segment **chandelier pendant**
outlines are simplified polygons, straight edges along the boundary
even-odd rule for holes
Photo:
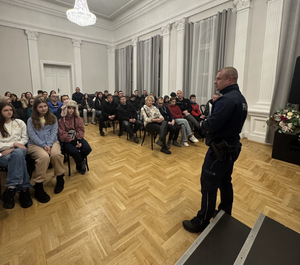
[[[70,9],[66,11],[67,17],[70,21],[77,24],[81,26],[87,26],[92,25],[96,23],[96,16],[92,13],[89,10],[86,0],[75,0],[75,5],[73,9]]]

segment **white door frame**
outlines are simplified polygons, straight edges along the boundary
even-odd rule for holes
[[[44,92],[45,88],[45,76],[44,65],[62,66],[70,67],[71,69],[71,90],[73,91],[69,91],[70,93],[69,97],[71,98],[73,93],[75,92],[75,86],[74,88],[75,81],[75,77],[74,64],[72,63],[63,62],[51,61],[41,60],[40,63],[41,71],[42,89]]]

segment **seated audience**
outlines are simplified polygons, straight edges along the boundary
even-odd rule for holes
[[[176,100],[173,96],[172,98],[171,96],[170,103],[168,106],[174,118],[176,123],[181,126],[181,137],[183,145],[187,147],[189,146],[188,141],[187,143],[188,137],[190,141],[195,143],[199,141],[194,137],[194,136],[191,129],[189,124],[187,120],[183,118],[182,112],[180,108],[176,104]]]
[[[22,106],[23,109],[26,109],[28,104],[28,100],[26,98],[25,93],[22,93],[21,95],[21,99],[20,99]]]
[[[83,98],[83,94],[80,92],[80,88],[78,87],[76,87],[75,92],[74,94],[73,92],[72,99],[72,100],[76,101],[77,105],[78,103],[79,111],[80,109],[81,103]]]
[[[190,100],[183,97],[183,94],[181,90],[179,90],[177,91],[177,95],[176,104],[178,105],[182,112],[183,117],[189,121],[194,127],[195,129],[195,133],[199,139],[200,137],[201,139],[201,130],[199,122],[191,115],[192,108]]]
[[[0,97],[0,103],[10,103],[11,105],[11,98],[6,96],[2,96],[4,97]]]
[[[126,97],[122,96],[120,99],[120,104],[117,108],[118,112],[118,118],[123,127],[129,135],[131,140],[132,138],[135,143],[139,142],[138,138],[136,138],[134,134],[142,127],[142,122],[139,120],[137,120],[137,115],[136,111],[131,105],[127,104],[126,103]],[[120,131],[121,133],[121,128]]]
[[[114,91],[114,95],[112,96],[115,103],[116,101],[118,104],[119,98],[119,92],[118,91]]]
[[[103,99],[104,101],[106,99],[108,94],[109,94],[108,90],[104,90]]]
[[[94,103],[94,107],[96,111],[96,116],[99,117],[101,115],[102,111],[104,96],[101,91],[97,94],[97,98],[96,98]]]
[[[20,100],[18,99],[16,94],[12,93],[10,97],[11,98],[11,102],[12,106],[16,109],[22,109],[22,104]]]
[[[43,94],[43,90],[38,90],[37,92],[38,96],[42,96]]]
[[[26,155],[27,148],[25,146],[28,141],[27,129],[25,123],[21,120],[15,118],[15,111],[11,104],[7,103],[0,103],[0,167],[7,167],[6,188],[2,195],[3,205],[4,209],[10,209],[14,208],[15,202],[15,192],[19,193],[19,200],[21,207],[26,208],[30,207],[32,204],[32,200],[29,193],[29,189],[31,188],[30,180],[27,172]]]
[[[34,98],[33,97],[29,99],[27,107],[27,118],[30,118],[31,117],[34,103]]]
[[[50,100],[48,97],[48,92],[47,91],[43,91],[43,95],[44,97],[47,101],[48,103]]]
[[[150,92],[150,96],[152,96],[153,97],[155,101],[154,102],[156,105],[157,98],[154,93],[155,92]]]
[[[205,117],[211,115],[212,109],[214,103],[220,96],[220,95],[216,93],[212,96],[214,97],[208,101],[206,105],[205,110],[202,116],[200,117],[203,119],[205,119]]]
[[[58,100],[58,95],[54,93],[53,92],[50,96],[50,100],[52,101],[48,102],[47,103],[52,111],[52,112],[55,116],[58,110],[62,105],[63,103],[59,101]]]
[[[59,121],[61,117],[62,107],[62,106],[58,108],[56,113],[55,116],[56,116],[58,121]],[[67,100],[69,100],[69,99],[68,95],[62,95],[60,99],[61,103],[63,103]]]
[[[93,96],[93,101],[94,103],[97,97],[99,92],[97,91],[96,90],[94,97]]]
[[[157,103],[157,107],[159,110],[161,114],[168,123],[167,128],[168,126],[169,135],[169,139],[167,143],[167,148],[170,149],[171,143],[175,146],[180,147],[181,147],[177,140],[181,128],[175,121],[169,109],[165,104],[164,106],[164,98],[160,97],[158,97]],[[158,144],[160,145],[161,144],[158,140]]]
[[[95,125],[96,123],[95,121],[96,111],[93,107],[94,105],[93,101],[90,99],[88,94],[86,93],[85,93],[83,98],[81,102],[81,107],[83,110],[83,115],[85,123],[85,126],[89,125],[88,124],[88,114],[91,113],[92,113],[92,121],[91,123]]]
[[[35,191],[34,195],[37,200],[42,203],[46,203],[50,200],[50,196],[44,191],[43,183],[46,179],[46,174],[50,161],[54,169],[54,174],[56,177],[57,182],[54,191],[56,194],[61,192],[64,188],[64,178],[65,170],[63,162],[65,157],[61,153],[60,145],[57,138],[58,130],[58,123],[56,117],[50,111],[49,105],[43,96],[37,96],[35,99],[32,114],[27,123],[29,140],[28,143],[28,153],[35,161],[35,170],[33,173],[32,177],[35,184]]]
[[[28,102],[29,98],[33,97],[32,93],[30,92],[26,92],[25,96]]]
[[[102,110],[102,114],[99,119],[99,127],[100,135],[103,136],[105,134],[103,130],[105,121],[113,121],[117,120],[117,110],[116,108],[118,107],[117,103],[113,101],[113,98],[111,94],[108,94],[107,99],[107,101],[104,101],[103,104]]]
[[[138,107],[140,106],[141,98],[138,94],[139,94],[138,90],[135,90],[134,93],[135,97],[135,101]]]
[[[147,96],[145,99],[146,106],[145,104],[141,109],[141,113],[144,121],[144,127],[149,130],[154,131],[159,134],[159,139],[162,145],[161,152],[165,153],[166,154],[171,154],[171,151],[169,151],[166,144],[166,139],[167,129],[168,122],[164,120],[164,119],[159,110],[154,106],[153,107],[154,99],[152,96]]]
[[[170,96],[166,95],[164,97],[164,104],[167,105],[169,104],[169,97]]]
[[[148,96],[147,91],[147,90],[143,90],[143,95],[141,97],[140,104],[140,108],[142,108],[145,104],[145,98]]]
[[[190,98],[192,109],[191,113],[195,119],[199,122],[202,120],[200,117],[202,114],[199,108],[199,106],[196,102],[196,97],[193,93],[191,96],[190,94]]]
[[[84,138],[84,125],[82,120],[80,116],[79,117],[78,107],[76,102],[71,100],[66,100],[63,105],[61,114],[62,118],[58,121],[58,132],[59,138],[64,149],[74,158],[76,165],[76,169],[80,174],[84,175],[86,172],[86,164],[85,159],[91,151],[91,148],[87,141]]]
[[[11,97],[11,92],[7,91],[8,92],[5,92],[4,96],[7,97]]]

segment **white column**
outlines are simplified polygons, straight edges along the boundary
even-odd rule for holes
[[[163,37],[163,50],[162,55],[163,53],[162,64],[162,88],[161,95],[168,95],[170,94],[169,87],[169,73],[170,53],[170,32],[171,26],[170,24],[166,24],[168,25],[162,27],[161,29]]]
[[[275,78],[279,47],[281,26],[282,15],[283,9],[283,0],[269,0],[267,4],[267,11],[266,24],[264,44],[262,65],[260,86],[259,95],[259,100],[257,103],[257,107],[259,106],[269,112],[271,102],[274,88],[275,84]]]
[[[37,94],[37,90],[43,89],[41,87],[41,81],[39,65],[38,52],[37,42],[38,32],[29,31],[25,30],[25,34],[27,35],[29,51],[30,67],[31,71],[32,89],[33,94]]]
[[[133,92],[137,89],[137,47],[138,37],[136,37],[132,39],[133,51],[133,66],[132,71],[133,69],[132,78],[133,78],[132,82],[132,86]]]
[[[236,6],[237,10],[235,37],[234,56],[233,65],[238,71],[239,76],[238,81],[239,86],[241,91],[243,91],[244,82],[245,64],[246,52],[247,42],[248,28],[249,20],[250,0],[234,0],[234,5]]]
[[[183,88],[183,83],[184,55],[184,36],[185,24],[186,18],[184,18],[180,20],[175,22],[175,25],[177,29],[177,64],[176,83],[176,90],[182,90]]]
[[[109,91],[112,95],[114,93],[115,89],[115,46],[108,46],[108,65],[109,83]]]
[[[269,0],[267,3],[267,11],[265,31],[263,54],[262,63],[261,75],[259,91],[259,98],[258,102],[254,106],[250,108],[248,113],[250,117],[250,123],[248,139],[264,143],[266,135],[266,129],[265,122],[268,118],[275,84],[276,68],[277,64],[279,47],[280,37],[281,25],[283,10],[283,0]]]
[[[73,92],[75,92],[75,88],[77,87],[81,88],[81,92],[85,90],[84,89],[82,86],[82,76],[81,59],[81,40],[73,39],[72,40],[74,52],[75,70],[75,87]]]

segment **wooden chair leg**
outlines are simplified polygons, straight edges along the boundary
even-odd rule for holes
[[[144,130],[144,134],[143,139],[141,145],[142,146],[144,142],[146,134],[146,130]]]

